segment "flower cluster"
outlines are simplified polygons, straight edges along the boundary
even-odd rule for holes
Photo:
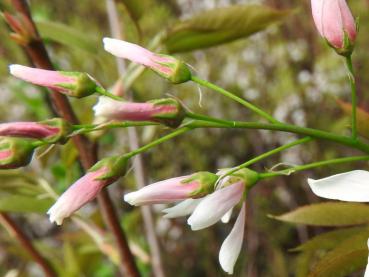
[[[232,230],[221,246],[219,254],[219,262],[223,270],[232,275],[234,266],[239,255],[242,246],[245,223],[246,205],[244,201],[247,189],[255,184],[258,179],[258,174],[248,169],[242,169],[234,175],[222,179],[218,182],[219,178],[216,174],[205,172],[201,172],[188,176],[184,176],[170,179],[149,185],[137,191],[129,193],[124,196],[124,200],[132,205],[141,205],[165,203],[171,203],[181,200],[183,201],[174,206],[163,210],[165,218],[172,218],[190,215],[187,221],[193,231],[201,230],[210,226],[221,220],[226,223],[230,220],[232,210],[238,205],[242,206]]]

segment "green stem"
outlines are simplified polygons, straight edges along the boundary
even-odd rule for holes
[[[260,179],[264,179],[285,175],[289,175],[293,173],[306,170],[320,167],[325,166],[337,164],[354,162],[359,161],[364,161],[369,160],[369,156],[355,156],[357,157],[352,157],[340,158],[312,163],[304,165],[297,166],[283,170],[275,172],[270,172],[258,174]]]
[[[74,131],[71,135],[72,136],[79,134],[83,134],[97,131],[102,130],[118,128],[138,127],[145,126],[153,126],[160,125],[159,123],[147,121],[141,121],[135,122],[131,121],[128,121],[124,122],[110,122],[99,124],[74,125],[73,127]]]
[[[224,89],[220,87],[205,80],[203,80],[195,76],[191,76],[191,80],[196,83],[203,86],[218,92],[227,97],[241,104],[267,120],[272,123],[278,123],[279,121],[261,109],[247,101]]]
[[[230,128],[253,129],[257,129],[279,131],[297,134],[330,141],[334,142],[354,148],[362,151],[369,154],[369,145],[366,144],[358,140],[353,139],[349,137],[338,135],[328,132],[320,130],[287,124],[281,123],[270,124],[266,123],[252,122],[226,121],[219,122],[203,120],[193,121],[186,124],[186,126],[194,128]]]
[[[351,89],[352,107],[352,138],[356,140],[358,135],[357,132],[357,93],[353,67],[351,55],[350,55],[345,58],[348,71],[348,76],[350,84]]]
[[[123,99],[122,98],[111,93],[107,91],[103,88],[98,86],[96,89],[96,91],[97,93],[110,98],[118,101],[123,101]]]
[[[124,155],[125,158],[130,158],[141,153],[146,151],[158,145],[175,137],[180,135],[193,129],[192,127],[182,127],[165,136],[162,137],[143,146],[139,148]]]
[[[273,155],[293,147],[302,144],[306,143],[312,140],[312,138],[310,137],[304,137],[306,138],[299,139],[287,144],[281,146],[270,151],[264,153],[232,169],[221,176],[223,178],[232,174],[241,169],[246,168],[253,164]]]

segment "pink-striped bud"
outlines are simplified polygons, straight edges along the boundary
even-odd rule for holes
[[[0,137],[0,169],[12,169],[21,167],[25,166],[29,164],[32,158],[36,145],[34,144],[35,140],[21,138],[9,137]]]
[[[174,99],[169,98],[167,99],[159,99],[144,103],[137,103],[116,101],[106,97],[100,97],[98,103],[94,107],[95,117],[103,117],[107,119],[113,120],[136,121],[150,121],[159,122],[168,126],[173,127],[179,126],[184,118],[184,113],[182,107],[179,102]]]
[[[357,33],[357,27],[352,14],[345,0],[311,0],[312,13],[315,24],[321,36],[325,38],[332,48],[333,47],[340,55],[348,55],[352,53]]]
[[[97,194],[106,186],[111,184],[125,174],[127,166],[127,159],[123,157],[110,157],[102,160],[97,163],[82,177],[71,186],[61,195],[57,201],[48,211],[49,217],[51,222],[56,222],[57,225],[61,225],[64,219],[70,216],[87,203],[96,198]]]
[[[67,139],[67,135],[69,135],[71,131],[71,125],[63,119],[59,118],[52,119],[40,122],[18,122],[4,123],[0,124],[0,136],[19,137],[39,139],[50,143],[54,143],[58,142],[61,143],[65,143]]]
[[[163,77],[167,79],[171,82],[176,84],[186,82],[191,79],[191,73],[187,65],[183,62],[171,56],[167,55],[157,54],[150,51],[138,45],[124,41],[116,39],[108,38],[104,38],[103,41],[105,50],[110,53],[118,57],[130,60],[131,61],[145,66],[151,69],[158,74]]]
[[[165,203],[169,203],[190,198],[197,198],[202,197],[214,191],[214,185],[219,176],[209,172],[199,172],[192,175],[173,178],[149,185],[137,191],[129,193],[124,196],[124,200],[130,204],[135,206],[151,204]]]
[[[78,72],[54,71],[28,67],[14,64],[9,66],[10,72],[12,75],[23,80],[31,83],[37,85],[49,88],[72,97],[80,98],[88,96],[96,92],[101,88],[95,80],[90,76],[86,73]]]

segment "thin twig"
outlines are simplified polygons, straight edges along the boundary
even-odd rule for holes
[[[106,223],[108,225],[116,240],[121,262],[120,267],[120,271],[126,276],[139,276],[137,268],[135,264],[133,256],[130,250],[124,233],[120,225],[119,220],[113,206],[110,198],[106,190],[103,190],[97,197],[103,215]],[[25,0],[12,0],[14,8],[27,19],[34,29],[36,36],[33,40],[24,47],[26,52],[31,59],[35,66],[45,69],[54,69],[45,47],[37,31],[37,29],[32,19],[28,5]],[[79,152],[79,158],[84,169],[86,170],[96,163],[97,159],[97,146],[93,144],[84,136],[79,135],[72,138]],[[52,98],[52,101],[59,115],[73,124],[79,124],[78,120],[67,98],[63,95],[55,91],[51,94]]]
[[[142,206],[141,211],[146,232],[146,237],[150,248],[151,256],[151,261],[153,272],[156,277],[164,277],[165,275],[162,263],[160,248],[157,236],[155,231],[154,220],[151,207],[149,206]],[[122,38],[123,32],[120,27],[118,14],[114,0],[106,0],[107,11],[108,15],[111,33],[113,37],[120,39]],[[142,188],[146,182],[146,175],[144,169],[144,163],[141,155],[137,155],[134,160],[133,165],[134,178],[138,188]],[[136,128],[129,128],[128,131],[129,143],[129,147],[131,151],[139,148],[139,141]],[[116,61],[119,74],[123,76],[126,71],[125,64],[121,59],[117,59]],[[128,92],[127,97],[132,98]]]
[[[16,237],[17,240],[27,252],[33,259],[42,269],[46,277],[53,277],[57,276],[56,273],[49,263],[39,252],[33,245],[30,240],[23,232],[19,227],[7,213],[1,212],[0,215],[0,223],[4,224],[5,227],[8,228],[12,236]]]

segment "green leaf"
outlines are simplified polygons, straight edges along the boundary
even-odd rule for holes
[[[271,24],[279,22],[292,12],[285,10],[277,10],[267,6],[257,5],[234,5],[224,8],[219,8],[203,12],[193,18],[175,24],[168,32],[165,42],[167,48],[170,53],[190,51],[196,49],[205,48],[233,41],[240,38],[247,37],[266,28]]]
[[[36,24],[42,38],[44,39],[46,38],[64,45],[86,51],[93,54],[97,54],[97,44],[98,46],[97,40],[87,34],[65,25],[61,23],[52,22],[48,21],[37,21]]]
[[[368,255],[367,242],[369,234],[368,230],[360,233],[355,236],[348,238],[327,254],[317,263],[308,276],[311,277],[341,277],[347,276],[352,273],[365,267],[367,263],[368,259]]]
[[[0,196],[0,211],[26,213],[31,212],[40,213],[44,213],[50,208],[54,201],[50,198],[42,199],[36,197],[32,197],[20,195],[10,195],[6,196]]]
[[[369,232],[369,227],[354,227],[352,228],[348,228],[327,232],[320,235],[316,236],[308,241],[291,250],[294,251],[308,251],[325,250],[329,250],[335,247],[340,243],[345,240],[349,237],[361,232],[365,231]]]
[[[297,224],[301,224],[321,226],[343,226],[356,225],[360,224],[369,223],[369,206],[364,204],[354,203],[332,202],[327,202],[325,203],[315,204],[301,207],[291,212],[278,216],[271,216],[278,220],[292,223]]]
[[[359,107],[357,107],[356,116],[357,114],[357,125],[358,133],[362,136],[367,139],[369,139],[369,113],[365,110]],[[352,113],[352,104],[341,100],[337,100],[337,102],[345,114],[349,117],[351,117]]]

